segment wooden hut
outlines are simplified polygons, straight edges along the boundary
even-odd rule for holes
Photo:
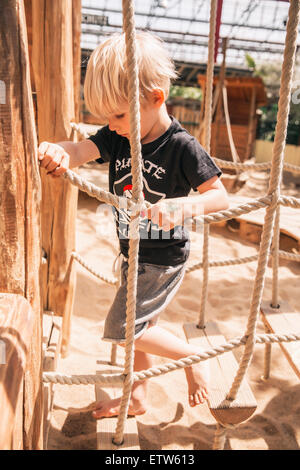
[[[261,77],[225,77],[223,87],[220,83],[221,78],[218,76],[214,76],[214,93],[217,98],[212,124],[211,135],[211,154],[215,157],[227,160],[233,160],[232,147],[228,130],[228,122],[230,122],[232,137],[239,158],[242,162],[254,156],[253,152],[258,121],[257,109],[262,106],[266,105],[267,99],[264,85]],[[204,96],[206,85],[206,75],[198,75],[198,82],[202,89]],[[226,121],[226,103],[224,102],[223,88],[224,86],[228,104],[227,124]],[[204,144],[204,128],[202,127],[200,135],[200,142]]]

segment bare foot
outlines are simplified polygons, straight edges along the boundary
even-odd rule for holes
[[[195,364],[195,365],[185,368],[186,377],[188,385],[188,389],[189,403],[191,407],[201,404],[203,404],[208,397],[209,373],[209,365],[206,360],[205,362]]]
[[[119,415],[121,400],[121,396],[119,398],[97,402],[94,407],[94,410],[92,414],[95,419],[117,416]],[[131,398],[129,403],[128,416],[132,416],[144,414],[146,410],[145,402]]]

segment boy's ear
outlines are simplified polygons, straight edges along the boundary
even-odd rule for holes
[[[160,107],[165,101],[165,97],[164,92],[162,89],[158,88],[151,91],[152,98],[152,101],[155,106]]]

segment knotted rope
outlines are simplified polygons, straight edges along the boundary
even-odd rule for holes
[[[288,19],[281,79],[277,121],[275,132],[269,188],[267,194],[272,197],[272,203],[267,207],[265,217],[259,253],[259,257],[257,267],[246,334],[248,338],[240,364],[239,368],[227,398],[232,400],[236,397],[242,381],[252,358],[255,341],[255,332],[264,285],[266,268],[270,250],[271,241],[276,209],[280,200],[280,184],[282,175],[284,151],[288,120],[290,96],[297,40],[300,6],[300,0],[291,0]]]
[[[212,111],[213,82],[214,66],[215,36],[216,26],[216,22],[217,0],[211,0],[210,19],[209,39],[208,44],[208,51],[207,74],[205,96],[205,115],[204,119],[205,137],[205,149],[210,154],[211,129]],[[209,266],[209,225],[205,224],[203,232],[203,249],[202,253],[203,267],[203,276],[201,294],[201,300],[198,324],[199,328],[204,328],[205,324],[205,312],[208,290]]]
[[[125,34],[126,54],[127,62],[126,69],[128,77],[128,93],[130,120],[130,136],[131,158],[132,186],[132,196],[134,201],[139,204],[143,204],[142,156],[141,158],[140,126],[139,89],[139,82],[136,47],[136,34],[135,29],[134,6],[133,0],[122,0],[123,18],[123,27]],[[120,445],[123,440],[124,429],[126,420],[133,381],[134,347],[135,322],[136,314],[137,277],[138,265],[139,237],[139,226],[140,212],[136,211],[132,214],[129,229],[129,262],[127,292],[126,313],[125,358],[125,363],[124,372],[126,376],[124,384],[119,416],[114,439],[115,444]]]
[[[155,377],[202,362],[231,351],[247,343],[247,336],[237,337],[225,343],[215,347],[171,362],[134,373],[132,379],[132,383],[139,381]],[[127,376],[123,373],[110,375],[101,374],[91,375],[65,375],[52,372],[43,372],[43,382],[56,384],[75,385],[102,384],[106,385],[113,384],[120,384],[124,383]],[[300,331],[299,333],[283,334],[261,334],[254,337],[255,344],[267,344],[298,341],[300,340]]]
[[[271,172],[268,192],[265,197],[231,210],[199,217],[204,224],[203,263],[203,283],[199,325],[204,327],[204,318],[208,281],[208,247],[209,223],[216,222],[234,217],[238,213],[247,213],[259,207],[267,207],[258,260],[246,333],[244,337],[230,342],[232,348],[245,343],[243,356],[227,399],[234,400],[251,360],[256,339],[255,333],[264,284],[266,267],[270,250],[276,210],[279,225],[279,204],[300,208],[300,200],[280,195],[280,184],[283,167],[283,151],[285,142],[289,108],[289,100],[296,47],[297,31],[299,20],[300,0],[291,0],[284,54],[277,121],[271,166]],[[136,60],[133,0],[123,0],[123,18],[126,42],[127,68],[129,80],[130,132],[131,157],[132,155],[133,212],[130,224],[128,287],[126,309],[126,320],[125,366],[123,376],[114,377],[114,381],[124,381],[122,401],[114,441],[117,445],[122,443],[132,384],[137,380],[164,373],[175,368],[187,366],[213,356],[204,353],[186,358],[162,367],[133,374],[133,355],[135,308],[139,238],[139,212],[143,206],[141,160],[138,71]],[[207,71],[207,84],[205,110],[205,147],[210,152],[213,63],[214,37],[216,14],[216,0],[211,0],[211,9],[209,48],[209,57]],[[118,207],[122,204],[122,198],[117,198],[91,185],[85,191],[101,200]],[[215,439],[215,448],[222,447],[225,437],[224,426],[219,423]],[[78,184],[78,176],[69,171],[65,175],[74,184]],[[286,164],[285,167],[292,171],[299,172],[299,168]],[[273,245],[277,257],[279,253],[279,244],[275,241]],[[276,282],[276,270],[279,262],[275,261],[274,285]],[[277,298],[276,286],[273,290],[273,300]],[[299,336],[295,335],[292,340],[299,340]],[[215,355],[223,353],[214,349]],[[235,169],[243,164],[234,164]],[[223,161],[221,167],[227,165]],[[251,166],[243,165],[243,169]],[[276,335],[266,335],[270,338]],[[126,200],[127,208],[130,203]],[[84,186],[85,181],[79,183]]]

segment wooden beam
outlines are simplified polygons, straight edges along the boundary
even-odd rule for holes
[[[215,41],[214,61],[215,63],[217,60],[217,58],[219,46],[220,33],[221,19],[222,14],[223,0],[217,0],[217,4],[216,21]]]
[[[82,17],[81,12],[81,0],[72,0],[72,24],[73,46],[73,68],[74,90],[74,116],[75,122],[80,122],[80,91],[81,69],[81,42],[80,44],[81,36],[81,21]]]
[[[39,172],[37,161],[37,141],[35,127],[31,88],[25,14],[23,0],[8,0],[2,8],[0,19],[0,63],[6,65],[0,69],[0,82],[4,83],[5,93],[4,100],[0,107],[0,157],[2,169],[0,173],[0,263],[1,267],[0,278],[0,291],[19,294],[28,300],[32,308],[34,316],[34,325],[27,357],[27,364],[24,376],[23,421],[23,449],[42,449],[42,439],[41,340],[41,310],[39,273],[41,262],[40,229],[40,204],[41,192]]]
[[[78,23],[73,17],[73,1],[32,0],[33,46],[33,66],[37,98],[39,142],[45,141],[54,142],[64,141],[73,139],[70,123],[78,112],[75,108],[74,89],[79,85],[74,83],[74,69],[73,65],[74,57],[78,57]],[[63,354],[67,354],[70,334],[70,324],[73,305],[75,285],[75,271],[71,256],[71,252],[75,249],[75,226],[78,194],[78,190],[63,178],[55,179],[46,176],[46,172],[42,169],[41,173],[43,189],[42,210],[42,245],[47,261],[47,269],[45,269],[47,291],[43,293],[43,304],[44,310],[51,310],[57,315],[63,316],[63,329],[62,350]],[[79,2],[74,2],[78,14]]]
[[[246,152],[246,156],[245,158],[246,160],[252,157],[252,153],[254,144],[255,142],[256,120],[256,88],[254,87],[252,88],[251,99],[249,116],[248,131],[248,138]]]
[[[0,450],[21,450],[24,448],[23,437],[23,399],[24,379],[26,371],[26,367],[27,363],[30,359],[30,353],[32,336],[34,332],[34,313],[29,303],[22,295],[14,294],[0,293],[0,333],[1,341],[0,345],[1,349],[0,374]]]

